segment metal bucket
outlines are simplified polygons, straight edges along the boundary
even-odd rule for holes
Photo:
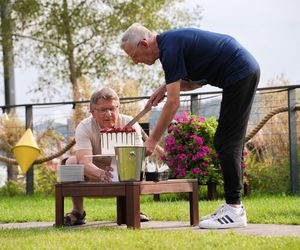
[[[117,166],[119,181],[140,181],[140,177],[145,158],[145,154],[146,148],[142,146],[116,146],[115,149]]]

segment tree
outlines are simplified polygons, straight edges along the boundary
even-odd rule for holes
[[[24,125],[19,119],[12,116],[12,114],[8,114],[8,119],[0,118],[0,152],[4,152],[7,156],[8,157],[14,158],[12,153],[12,149],[16,144],[23,134],[25,130],[25,126]],[[7,164],[7,174],[8,180],[16,180],[17,178],[18,170],[17,166]]]
[[[20,0],[16,9],[21,17],[23,12],[27,10],[31,5],[35,6],[33,13],[37,18],[25,23],[19,22],[18,28],[15,37],[21,39],[25,38],[30,40],[30,46],[35,45],[36,53],[37,57],[34,57],[34,63],[42,69],[43,75],[40,79],[40,83],[35,90],[46,90],[48,99],[62,91],[66,94],[66,87],[71,86],[72,100],[79,100],[81,99],[78,81],[79,77],[86,76],[92,82],[101,78],[113,75],[115,70],[122,68],[125,69],[122,60],[116,63],[120,56],[116,54],[118,46],[118,37],[133,21],[138,21],[146,25],[151,29],[161,30],[170,28],[171,24],[166,15],[176,2],[180,2],[180,0],[159,0],[155,1],[143,0],[124,1],[108,0],[104,1],[96,0],[83,1],[75,0],[39,0]],[[180,18],[185,19],[187,15]],[[122,66],[116,68],[117,64]],[[51,92],[47,90],[51,88]]]

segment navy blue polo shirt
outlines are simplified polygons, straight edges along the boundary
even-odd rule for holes
[[[165,75],[166,84],[168,84],[182,79],[194,81],[204,84],[208,84],[222,88],[229,86],[255,72],[259,69],[259,65],[252,55],[244,48],[232,37],[227,35],[191,28],[185,28],[167,31],[156,36],[157,41],[160,52],[160,59]]]

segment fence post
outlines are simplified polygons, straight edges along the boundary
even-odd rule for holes
[[[198,94],[191,94],[191,104],[190,109],[192,114],[195,114],[199,115],[198,112],[199,111],[198,104]]]
[[[297,150],[298,152],[297,145],[297,120],[296,107],[296,89],[294,88],[290,88],[292,89],[288,89],[288,111],[289,133],[289,142],[290,148],[289,146],[290,156],[290,173],[291,185],[292,193],[294,194],[299,193],[299,174],[298,159]]]
[[[29,195],[33,195],[34,193],[34,175],[33,164],[29,169],[26,174],[26,194]],[[33,129],[33,120],[32,105],[25,105],[26,117],[26,129],[31,128],[29,129]]]

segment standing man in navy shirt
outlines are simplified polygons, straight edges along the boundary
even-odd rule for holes
[[[206,31],[198,29],[186,28],[167,31],[160,34],[151,31],[136,22],[124,32],[121,42],[121,47],[132,59],[135,64],[142,63],[151,65],[159,58],[165,74],[165,84],[161,85],[152,95],[146,106],[156,106],[167,93],[167,98],[162,110],[161,114],[153,131],[145,143],[148,155],[152,154],[157,144],[179,108],[180,102],[180,91],[190,91],[207,84],[219,87],[223,90],[218,126],[214,140],[215,147],[218,153],[224,178],[224,189],[226,203],[220,207],[212,214],[202,217],[199,224],[200,228],[226,228],[245,227],[247,223],[246,211],[241,202],[242,190],[242,170],[241,166],[244,141],[250,112],[260,75],[259,65],[250,53],[231,36]]]

